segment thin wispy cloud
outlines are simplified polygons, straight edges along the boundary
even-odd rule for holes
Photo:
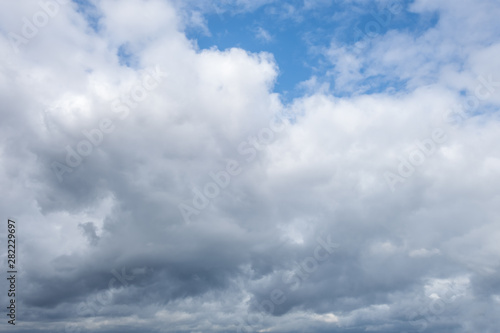
[[[261,27],[258,27],[256,31],[256,38],[263,42],[268,43],[272,41],[273,39],[273,38],[269,32]]]

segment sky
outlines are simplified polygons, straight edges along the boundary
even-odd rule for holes
[[[0,332],[86,332],[109,333],[205,332],[350,333],[368,332],[493,333],[500,327],[500,117],[500,3],[496,0],[74,0],[0,1],[0,160],[1,264],[0,301],[3,309]],[[16,223],[16,321],[11,325],[7,307],[10,303],[7,242],[9,218]]]

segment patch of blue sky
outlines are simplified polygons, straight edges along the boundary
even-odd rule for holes
[[[81,14],[86,21],[88,25],[95,33],[99,33],[101,28],[100,25],[100,21],[102,14],[98,10],[94,4],[89,0],[72,0],[77,6],[77,12]],[[120,65],[135,68],[137,65],[137,60],[132,53],[128,44],[123,44],[119,46],[117,51],[117,55]]]
[[[127,44],[121,44],[118,49],[117,54],[119,61],[120,66],[125,66],[133,68],[137,67],[138,63],[138,60],[131,51],[129,45]]]
[[[478,116],[482,116],[483,122],[487,125],[491,119],[492,118],[498,119],[500,116],[499,108],[498,108],[497,104],[492,102],[484,101],[485,102],[481,102],[479,106],[475,109],[470,112],[471,116],[473,117]]]
[[[196,39],[200,48],[205,49],[216,47],[221,50],[238,47],[250,52],[268,52],[273,54],[280,69],[279,76],[275,88],[279,92],[285,96],[294,91],[296,83],[307,79],[310,74],[307,49],[302,43],[300,30],[293,27],[279,27],[277,22],[263,20],[255,14],[239,14],[233,15],[225,14],[208,16],[208,27],[212,36],[205,36],[201,34],[188,32],[188,37]]]
[[[269,52],[273,54],[280,71],[274,90],[280,93],[285,101],[297,97],[302,93],[299,84],[314,75],[318,77],[325,76],[327,70],[333,66],[324,56],[323,52],[333,42],[342,45],[352,45],[362,38],[371,38],[358,35],[369,23],[374,26],[373,21],[379,25],[377,34],[384,34],[390,30],[401,30],[418,36],[438,23],[438,16],[433,13],[418,15],[407,11],[410,1],[404,0],[401,5],[401,11],[395,14],[390,12],[387,6],[381,7],[374,2],[352,3],[324,1],[308,2],[295,0],[275,3],[261,7],[252,12],[238,13],[227,11],[217,14],[208,14],[206,18],[210,35],[203,34],[200,30],[190,29],[186,31],[188,38],[195,39],[201,49],[217,48],[223,50],[233,47],[239,47],[251,52]],[[379,92],[392,86],[404,87],[404,82],[395,82],[391,77],[384,85],[382,77],[367,79],[378,83],[367,91]]]
[[[95,32],[99,32],[100,28],[99,22],[102,15],[95,6],[90,0],[72,0],[77,6],[77,12],[81,14],[86,21],[89,27]]]
[[[352,45],[361,40],[366,41],[378,36],[386,34],[389,30],[395,30],[408,33],[417,37],[432,28],[437,24],[439,17],[436,13],[421,14],[417,14],[404,11],[396,15],[391,13],[387,10],[378,12],[372,11],[370,13],[362,15],[337,37],[337,42],[346,45]]]
[[[187,31],[188,37],[197,40],[200,49],[207,49],[213,47],[223,50],[233,47],[239,47],[251,52],[258,52],[265,51],[273,54],[280,69],[279,76],[275,88],[286,99],[294,97],[297,91],[297,84],[308,79],[316,68],[319,55],[313,51],[314,46],[328,44],[333,30],[329,25],[333,22],[325,23],[324,16],[314,11],[310,11],[291,13],[279,6],[262,7],[251,13],[232,14],[227,12],[219,15],[215,14],[208,15],[207,20],[211,36],[204,35],[198,31]]]

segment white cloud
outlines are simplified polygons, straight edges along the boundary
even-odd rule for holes
[[[257,30],[256,34],[256,38],[262,41],[267,43],[272,41],[273,39],[273,38],[269,32],[261,27],[258,27]]]

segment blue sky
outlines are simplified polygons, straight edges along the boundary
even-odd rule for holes
[[[246,12],[236,5],[225,4],[201,5],[195,1],[183,7],[190,15],[197,14],[202,15],[203,24],[187,22],[185,28],[186,36],[194,41],[201,50],[215,48],[222,50],[235,47],[244,49],[250,52],[269,52],[274,56],[280,71],[274,90],[281,94],[283,101],[289,101],[307,92],[301,84],[314,76],[319,82],[329,84],[329,92],[337,96],[345,96],[346,92],[341,89],[336,89],[334,80],[327,73],[335,64],[329,59],[325,58],[325,52],[332,43],[352,48],[358,41],[366,44],[356,50],[357,55],[370,52],[369,45],[374,39],[384,35],[390,30],[409,33],[417,37],[436,25],[440,16],[437,10],[424,13],[415,13],[409,10],[413,0],[387,1],[381,3],[369,1],[352,2],[338,1],[271,1]],[[380,75],[365,75],[359,85],[364,87],[363,93],[375,93],[389,90],[394,91],[405,90],[406,80],[399,80]],[[101,15],[92,2],[85,0],[75,0],[80,12],[84,15],[90,28],[99,33]],[[117,54],[122,64],[131,68],[138,65],[127,43],[119,46]],[[364,74],[366,68],[362,67],[359,73]],[[206,12],[199,14],[200,8]]]
[[[253,52],[269,52],[273,54],[280,70],[275,90],[289,100],[304,93],[299,84],[315,75],[323,82],[333,82],[325,73],[334,65],[324,57],[324,52],[332,42],[351,47],[360,40],[368,42],[378,35],[383,35],[390,30],[409,32],[417,36],[435,25],[438,19],[438,12],[432,12],[421,14],[412,13],[408,11],[411,1],[404,1],[385,4],[378,4],[374,2],[365,2],[357,4],[334,1],[320,1],[309,7],[302,1],[281,1],[262,6],[251,12],[215,10],[206,16],[206,31],[196,27],[187,27],[187,36],[196,41],[200,49],[217,48],[221,50],[233,47],[238,47]],[[374,82],[368,92],[378,92],[389,88],[404,89],[404,82],[392,81],[383,77],[368,77],[365,82]],[[336,91],[333,83],[330,91],[338,96],[344,94]],[[360,49],[360,53],[369,52],[368,48]],[[374,35],[369,29],[375,29]]]

